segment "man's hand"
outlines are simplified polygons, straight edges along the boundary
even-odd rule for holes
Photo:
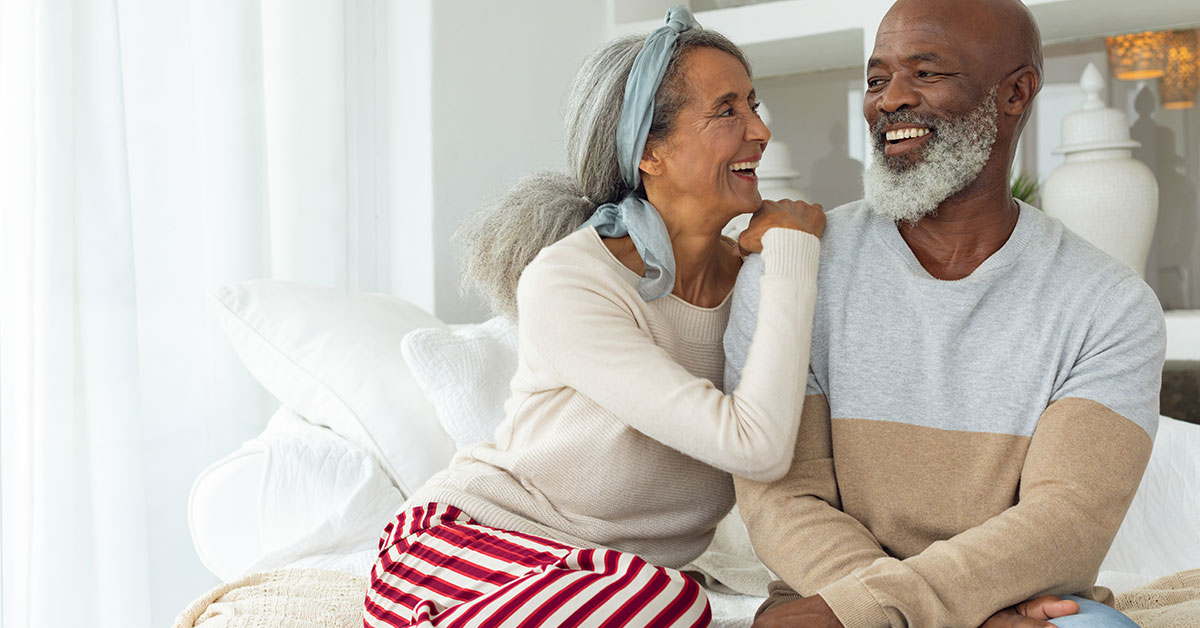
[[[845,628],[824,600],[818,594],[809,597],[781,604],[760,615],[753,624],[752,628]]]
[[[1055,628],[1046,620],[1078,613],[1079,608],[1078,603],[1068,600],[1063,600],[1055,596],[1047,595],[1018,604],[1013,607],[1004,609],[991,616],[980,628]]]

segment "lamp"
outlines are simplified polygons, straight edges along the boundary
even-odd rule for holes
[[[1118,79],[1133,80],[1156,78],[1163,76],[1166,68],[1166,50],[1165,45],[1166,31],[1153,32],[1149,32],[1127,34],[1106,38],[1110,65],[1114,74]]]
[[[1159,78],[1158,87],[1163,109],[1185,109],[1194,107],[1197,99],[1197,92],[1200,88],[1200,65],[1198,65],[1198,35],[1196,30],[1177,30],[1168,32],[1166,37],[1167,65],[1164,76]]]

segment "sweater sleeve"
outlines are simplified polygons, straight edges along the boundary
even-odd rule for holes
[[[570,263],[533,263],[522,276],[518,294],[524,352],[533,372],[546,372],[555,379],[545,387],[566,386],[584,394],[618,420],[661,443],[724,471],[764,479],[779,477],[788,469],[803,395],[802,376],[807,366],[820,240],[808,233],[774,228],[764,235],[765,272],[761,280],[760,332],[750,349],[741,386],[726,395],[706,379],[694,376],[656,345],[618,294],[597,283],[592,267]]]
[[[771,571],[802,595],[813,595],[822,587],[887,555],[874,537],[861,523],[842,511],[833,461],[830,408],[811,370],[807,375],[807,390],[791,466],[785,476],[774,482],[763,482],[743,477],[735,477],[738,507],[757,555]],[[758,325],[759,279],[765,271],[761,256],[751,255],[745,262],[735,287],[730,320],[724,339],[726,358],[725,384],[728,389],[737,385]]]
[[[818,590],[847,628],[902,626],[978,626],[996,610],[1044,594],[1089,593],[1105,556],[1137,488],[1150,455],[1155,424],[1146,425],[1145,416],[1156,417],[1165,337],[1158,301],[1139,286],[1126,284],[1099,298],[1081,348],[1059,391],[1041,416],[1024,461],[1016,504],[994,517],[947,540],[936,542],[920,553],[905,560],[882,556]]]
[[[888,555],[865,526],[842,510],[834,467],[829,406],[823,394],[809,394],[805,400],[791,468],[782,479],[767,483],[735,476],[738,508],[745,522],[756,554],[770,570],[801,595],[810,596],[825,586]]]

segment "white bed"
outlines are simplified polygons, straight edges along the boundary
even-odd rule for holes
[[[515,332],[504,320],[451,328],[404,300],[380,295],[348,296],[335,291],[276,281],[257,281],[222,288],[213,296],[222,324],[248,369],[283,404],[261,435],[206,469],[193,484],[188,518],[196,550],[206,567],[227,583],[253,573],[289,568],[318,568],[364,578],[369,572],[380,530],[412,490],[448,461],[456,446],[483,439],[501,416],[508,381],[515,367]],[[1163,417],[1150,465],[1129,513],[1103,565],[1099,583],[1120,592],[1179,571],[1200,567],[1200,427]],[[753,557],[736,512],[721,524],[711,549],[691,567],[707,577],[716,626],[748,626],[771,574]]]

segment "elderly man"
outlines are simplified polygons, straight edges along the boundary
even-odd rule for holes
[[[758,626],[920,627],[1050,625],[1134,625],[1110,607],[1111,594],[1094,580],[1148,462],[1155,430],[1165,340],[1161,307],[1138,273],[1109,257],[1037,210],[1010,197],[1009,166],[1042,76],[1040,36],[1030,13],[1016,0],[899,0],[883,19],[868,66],[864,113],[871,128],[876,157],[864,175],[865,199],[830,211],[823,242],[808,389],[792,466],[784,479],[769,483],[737,480],[738,501],[760,559],[781,578],[759,618]],[[750,258],[739,277],[727,339],[727,385],[734,387],[754,329],[760,263]]]

